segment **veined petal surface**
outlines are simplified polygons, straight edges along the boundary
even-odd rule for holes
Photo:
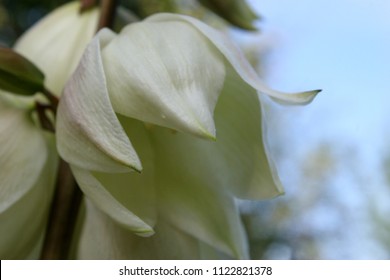
[[[61,94],[66,82],[78,64],[81,57],[87,45],[95,33],[99,15],[98,8],[93,8],[80,14],[80,1],[74,1],[58,8],[41,20],[25,33],[17,42],[15,46],[15,50],[22,54],[36,64],[45,73],[45,84],[49,90],[58,96]]]
[[[282,185],[279,178],[275,164],[269,152],[267,133],[267,121],[260,95],[249,85],[243,82],[240,77],[230,70],[224,88],[215,111],[215,118],[217,129],[217,140],[214,144],[215,153],[213,157],[221,161],[220,165],[224,167],[221,171],[221,181],[224,182],[223,186],[230,188],[237,197],[245,199],[257,200],[258,199],[269,199],[284,193]]]
[[[91,42],[85,52],[78,67],[66,85],[64,92],[59,104],[56,127],[57,131],[57,145],[60,155],[71,164],[83,169],[104,172],[127,172],[132,168],[136,170],[142,169],[139,159],[131,143],[123,129],[112,107],[107,91],[105,75],[101,59],[100,49],[112,39],[114,34],[104,28]]]
[[[157,218],[154,170],[154,154],[146,131],[143,123],[135,120],[118,116],[121,122],[124,127],[144,165],[142,173],[133,172],[119,173],[90,172],[73,166],[72,170],[81,188],[88,198],[103,212],[117,223],[141,236],[149,236],[154,233],[153,228],[156,223]]]
[[[154,127],[151,132],[156,154],[156,183],[158,202],[161,215],[176,227],[227,254],[235,258],[248,259],[248,252],[246,236],[234,200],[228,189],[221,189],[217,177],[224,174],[215,174],[217,176],[205,177],[218,171],[218,166],[214,166],[201,157],[205,154],[197,154],[198,150],[193,150],[193,145],[198,146],[198,140],[208,144],[212,142],[194,137],[183,133],[174,133],[164,128]],[[212,168],[210,172],[202,173],[206,168]],[[204,163],[206,167],[202,168]]]
[[[39,258],[40,250],[44,236],[47,217],[55,182],[58,159],[55,149],[54,140],[50,135],[45,135],[37,128],[33,124],[28,112],[19,109],[11,108],[0,102],[0,174],[1,181],[0,186],[0,259],[14,259]]]
[[[187,23],[178,21],[169,23],[159,22],[142,22],[129,25],[102,50],[103,62],[106,74],[109,93],[115,111],[124,115],[146,122],[190,133],[205,138],[215,138],[215,131],[213,113],[224,81],[225,73],[224,59],[220,52],[195,29]]]
[[[120,202],[125,198],[120,198],[120,199],[110,192],[110,187],[124,188],[122,186],[104,185],[90,172],[77,167],[72,167],[72,171],[81,189],[88,198],[103,212],[117,223],[139,235],[144,236],[151,236],[154,232],[153,228]],[[129,185],[129,191],[135,190]],[[127,195],[133,195],[132,193]]]
[[[307,104],[311,102],[320,91],[320,90],[307,91],[289,94],[271,89],[261,80],[242,53],[232,42],[228,37],[198,20],[188,16],[166,13],[168,14],[156,14],[146,19],[146,21],[159,22],[183,21],[189,23],[210,40],[226,58],[230,64],[230,65],[244,81],[260,92],[264,94],[268,95],[278,102],[285,104]]]
[[[79,243],[77,255],[79,259],[131,259],[135,260],[152,259],[181,259],[185,260],[194,259],[199,259],[199,250],[198,241],[189,235],[165,222],[164,219],[159,219],[156,228],[156,234],[147,238],[140,237],[120,226],[102,212],[93,204],[87,201],[86,217]]]
[[[12,204],[19,199],[33,187],[41,172],[48,156],[48,152],[45,139],[38,128],[34,126],[32,120],[26,111],[19,109],[9,107],[7,104],[0,100],[0,170],[1,185],[0,186],[0,212],[4,211]]]

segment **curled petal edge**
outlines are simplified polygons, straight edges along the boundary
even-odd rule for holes
[[[141,171],[142,167],[139,158],[118,119],[111,104],[108,93],[106,80],[101,57],[100,49],[110,41],[116,35],[107,29],[103,29],[94,38],[87,48],[75,72],[66,85],[59,106],[56,126],[57,130],[57,147],[61,156],[70,163],[83,169],[105,172],[127,172],[131,169]]]
[[[292,105],[304,105],[311,102],[321,90],[315,90],[293,93],[286,93],[272,89],[265,84],[258,76],[242,53],[238,48],[228,37],[198,20],[188,16],[164,13],[151,16],[146,19],[148,21],[160,22],[167,21],[175,21],[180,20],[192,25],[214,44],[225,57],[232,67],[243,80],[258,91],[269,96],[278,103]]]
[[[154,234],[153,228],[136,215],[130,211],[115,199],[93,175],[89,171],[78,168],[74,166],[71,166],[72,171],[81,189],[94,204],[94,205],[111,218],[117,223],[130,230],[137,235],[144,237],[148,237]]]

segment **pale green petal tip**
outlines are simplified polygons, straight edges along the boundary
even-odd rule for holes
[[[278,191],[274,196],[275,198],[281,196],[285,195],[286,193],[283,187],[279,186],[277,191]]]
[[[265,194],[260,197],[258,197],[258,199],[263,200],[273,199],[283,195],[285,195],[285,190],[283,185],[278,175],[278,173],[275,167],[271,164],[271,172],[273,180],[273,184],[272,191],[267,194]],[[254,197],[256,197],[255,195],[254,193]]]
[[[137,235],[141,237],[150,237],[155,234],[155,231],[151,228],[141,228],[139,229],[132,229],[132,232]]]
[[[308,91],[292,94],[285,94],[284,93],[282,97],[277,97],[270,95],[273,100],[281,104],[286,105],[306,105],[312,102],[315,98],[315,97],[323,90],[319,89],[318,90],[314,90]]]
[[[105,154],[113,160],[122,165],[126,168],[129,168],[128,171],[134,171],[138,173],[142,173],[143,168],[141,163],[138,157],[134,158],[133,157],[127,158],[118,158],[117,156],[110,154],[110,152],[103,151]]]
[[[251,201],[263,201],[277,198],[278,197],[285,195],[285,191],[282,185],[280,184],[275,183],[275,187],[274,185],[271,190],[265,190],[261,191],[253,189],[251,192],[247,192],[245,196],[241,196],[238,198]]]
[[[202,134],[200,136],[205,139],[210,140],[214,142],[217,140],[215,132],[213,133],[206,130],[202,130]]]
[[[215,135],[213,135],[209,134],[208,136],[207,134],[207,139],[212,141],[215,142],[217,141],[217,139]]]
[[[152,227],[146,223],[144,221],[143,224],[138,226],[133,226],[135,225],[130,223],[130,224],[125,221],[121,221],[116,219],[113,220],[115,220],[125,228],[131,232],[141,237],[150,237],[156,233]]]
[[[216,141],[216,131],[214,121],[212,127],[208,126],[201,122],[197,121],[196,120],[196,124],[192,126],[188,127],[188,131],[182,130],[182,132],[188,132],[193,135],[206,140]]]
[[[138,158],[136,162],[135,160],[135,162],[130,160],[131,161],[125,161],[127,162],[122,161],[118,161],[128,167],[132,170],[138,173],[142,173],[143,168],[141,163]]]
[[[321,92],[322,92],[322,89],[316,89],[318,90],[307,91],[302,93],[302,94],[307,96],[307,100],[304,102],[300,104],[305,105],[311,103],[317,95]]]
[[[129,168],[129,171],[133,171],[138,173],[141,174],[143,169],[141,165],[135,165],[130,163],[124,162],[119,162],[125,165],[124,166]]]

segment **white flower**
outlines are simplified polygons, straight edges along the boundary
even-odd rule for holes
[[[36,64],[42,70],[46,77],[45,82],[46,87],[57,96],[61,94],[65,83],[75,69],[79,62],[81,56],[96,31],[99,13],[97,8],[80,13],[80,1],[75,1],[66,4],[54,10],[35,25],[19,38],[14,48],[18,52]]]
[[[190,17],[170,14],[159,14],[151,17],[142,22],[130,25],[117,35],[107,30],[101,31],[89,45],[76,71],[67,84],[60,102],[57,120],[57,147],[62,157],[70,163],[75,176],[84,193],[100,210],[122,226],[141,236],[148,236],[154,233],[153,228],[160,220],[227,255],[238,258],[249,258],[246,237],[235,202],[235,197],[247,199],[262,199],[274,197],[283,192],[273,163],[268,154],[266,138],[267,127],[264,119],[261,100],[267,95],[280,102],[294,104],[310,103],[318,91],[286,94],[269,89],[259,78],[239,50],[223,35],[199,21]],[[131,250],[116,246],[110,250]],[[87,258],[97,257],[91,253]]]
[[[44,233],[48,208],[50,204],[54,183],[57,161],[57,155],[49,152],[55,148],[53,138],[43,134],[41,130],[36,127],[31,116],[31,111],[13,107],[0,99],[0,176],[1,180],[0,187],[0,259],[12,259],[35,258],[39,257],[39,252]]]
[[[0,259],[11,259],[39,258],[55,181],[58,159],[53,136],[43,132],[38,123],[36,116],[33,112],[36,97],[23,97],[0,91],[0,237]],[[65,82],[77,65],[88,41],[92,38],[97,24],[97,9],[79,14],[79,2],[73,2],[57,9],[28,30],[18,42],[15,49],[37,65],[45,74],[45,85],[57,95],[61,94]]]

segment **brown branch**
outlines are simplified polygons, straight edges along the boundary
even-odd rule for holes
[[[82,13],[91,9],[97,5],[97,0],[80,0],[80,8],[79,12]]]
[[[53,133],[55,132],[55,129],[52,120],[50,120],[46,114],[46,110],[52,110],[52,106],[51,105],[41,104],[40,102],[36,101],[35,104],[38,117],[40,124],[43,129]]]
[[[116,0],[101,0],[101,13],[98,24],[97,30],[99,30],[105,27],[111,28],[113,25],[116,10],[117,2]]]
[[[60,161],[55,193],[52,202],[47,230],[41,256],[41,259],[47,260],[52,259],[56,260],[61,259],[67,259],[73,236],[73,233],[76,223],[78,211],[82,200],[82,194],[74,179],[68,164],[61,159]]]
[[[49,101],[50,103],[51,109],[54,115],[56,114],[57,109],[59,101],[58,97],[57,97],[51,92],[46,88],[45,87],[42,91],[42,92]]]

